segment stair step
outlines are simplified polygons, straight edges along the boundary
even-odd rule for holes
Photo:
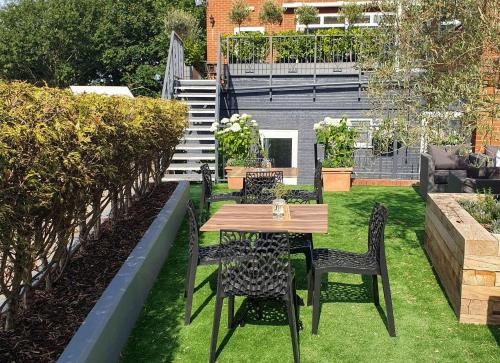
[[[184,135],[183,139],[187,141],[189,140],[206,141],[214,141],[215,139],[214,135],[213,134],[207,135],[191,135],[187,134],[189,135]]]
[[[215,154],[213,153],[176,153],[175,155],[174,153],[172,160],[215,160]]]
[[[179,80],[178,86],[182,87],[183,86],[211,86],[215,87],[216,85],[216,81],[214,80]]]
[[[196,131],[203,132],[210,132],[211,126],[188,126],[190,127],[186,128],[186,132],[198,132]]]
[[[201,181],[201,174],[195,173],[191,173],[189,174],[167,174],[163,177],[162,181]]]
[[[194,91],[203,90],[211,90],[215,91],[216,90],[216,86],[214,84],[213,86],[209,85],[182,85],[174,87],[177,90],[196,90]]]
[[[214,114],[215,117],[215,109],[189,109],[188,113],[193,114],[199,113],[200,114]]]
[[[215,150],[215,144],[179,144],[178,146],[177,144],[176,150]]]
[[[190,117],[189,120],[190,123],[213,123],[215,119],[214,117],[210,118],[202,117]]]
[[[181,98],[179,99],[186,98],[209,98],[214,99],[216,95],[215,93],[179,93],[178,95],[177,93],[177,98]]]
[[[204,163],[198,163],[182,164],[178,164],[172,163],[167,170],[172,171],[199,171],[202,164]],[[212,164],[208,163],[212,168],[213,170],[213,162]]]
[[[208,101],[185,101],[186,104],[190,106],[215,106],[215,101],[210,101],[206,100]]]

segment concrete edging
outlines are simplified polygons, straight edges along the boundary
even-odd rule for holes
[[[178,230],[184,218],[189,197],[189,182],[181,180],[169,199],[105,290],[58,359],[58,363],[75,362],[116,362],[132,330],[150,290],[167,257]]]

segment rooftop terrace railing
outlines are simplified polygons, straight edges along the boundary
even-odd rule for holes
[[[271,90],[288,86],[273,84],[273,79],[284,76],[301,76],[306,78],[311,77],[308,83],[312,88],[315,95],[316,87],[322,87],[335,85],[340,86],[358,86],[361,93],[361,84],[365,82],[361,78],[361,68],[357,63],[362,50],[360,44],[356,42],[354,37],[347,35],[309,34],[277,35],[247,35],[227,36],[222,38],[221,50],[224,66],[223,78],[227,81],[230,77],[245,76],[252,76],[269,77],[269,85],[265,87]],[[358,76],[357,81],[327,83],[323,81],[319,84],[317,80],[317,76],[332,75],[337,74]]]

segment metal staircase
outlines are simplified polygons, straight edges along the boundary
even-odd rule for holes
[[[201,176],[199,173],[200,167],[203,163],[207,163],[213,171],[216,168],[215,140],[214,133],[210,131],[211,124],[215,121],[216,111],[216,84],[215,80],[178,80],[174,88],[174,98],[186,102],[189,107],[189,124],[185,131],[183,139],[177,147],[165,178],[167,180],[180,180],[201,181]]]
[[[206,162],[212,171],[217,171],[217,161],[216,144],[214,133],[210,131],[211,125],[218,117],[219,85],[216,80],[206,80],[190,79],[184,63],[184,52],[182,40],[172,31],[163,88],[162,99],[177,99],[186,103],[189,107],[188,116],[189,124],[185,131],[183,139],[177,147],[164,180],[175,181],[180,180],[201,181],[200,166]]]

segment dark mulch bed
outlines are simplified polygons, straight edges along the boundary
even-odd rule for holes
[[[8,332],[0,331],[0,362],[53,362],[58,358],[93,306],[170,196],[176,187],[177,183],[166,183],[161,185],[149,196],[134,203],[128,215],[116,223],[112,230],[109,225],[104,225],[102,237],[97,241],[90,243],[84,250],[78,251],[60,279],[51,291],[45,291],[42,286],[32,292],[29,309],[23,311],[14,330]]]

